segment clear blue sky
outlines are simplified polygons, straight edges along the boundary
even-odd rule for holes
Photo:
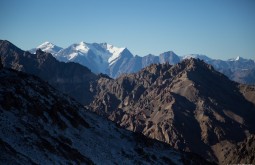
[[[241,56],[247,58],[255,59],[255,0],[72,0],[68,1],[62,0],[0,0],[0,39],[6,39],[12,42],[21,48],[26,50],[37,46],[45,41],[49,41],[61,47],[66,47],[73,43],[82,41],[89,42],[105,42],[122,47],[127,47],[133,54],[144,55],[151,53],[156,55],[166,51],[171,50],[179,55],[183,55],[193,53],[205,54],[213,58],[226,59]]]

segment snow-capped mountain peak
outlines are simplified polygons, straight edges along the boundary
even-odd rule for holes
[[[36,48],[53,48],[55,45],[52,43],[48,41],[47,41],[43,43]]]
[[[40,49],[45,52],[50,53],[55,56],[59,51],[63,49],[63,48],[60,47],[55,45],[56,44],[54,44],[50,42],[47,41],[43,43],[42,44],[35,48],[30,50],[31,53],[35,53],[37,49]]]
[[[90,49],[88,45],[90,45],[86,43],[82,41],[83,42],[81,42],[78,44],[76,44],[75,49],[75,50],[79,51],[83,53],[88,53],[89,49]]]
[[[121,53],[127,48],[121,47],[117,47],[113,45],[106,43],[89,43],[82,41],[78,43],[75,43],[66,48],[59,50],[55,50],[55,45],[49,42],[46,42],[37,47],[37,49],[39,48],[43,51],[49,52],[53,54],[59,61],[63,61],[66,62],[71,61],[79,63],[82,65],[89,67],[94,73],[107,73],[108,71],[108,67],[117,61],[121,55]],[[32,52],[34,51],[29,51]]]
[[[227,61],[239,61],[244,60],[242,57],[238,56],[236,58],[232,58]]]
[[[78,55],[77,53],[79,53],[79,55],[87,56],[88,52],[91,51],[96,55],[102,58],[105,62],[109,62],[110,63],[117,58],[120,54],[125,48],[122,48],[116,47],[110,44],[106,43],[99,43],[101,44],[95,43],[87,43],[82,41],[82,42],[75,44],[74,44],[71,46],[73,53],[70,52],[70,54],[74,54],[74,52]],[[74,58],[73,56],[72,58],[68,58],[70,59]]]
[[[115,60],[120,56],[121,52],[124,52],[122,51],[126,48],[120,48],[112,46],[114,45],[107,44],[107,50],[112,54],[108,60],[108,61],[111,66],[112,62],[113,64]]]

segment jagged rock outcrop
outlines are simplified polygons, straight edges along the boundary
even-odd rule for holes
[[[32,74],[38,76],[59,90],[71,96],[83,104],[87,104],[91,102],[93,95],[90,89],[90,83],[97,79],[97,76],[94,74],[87,68],[79,64],[72,62],[66,63],[57,61],[50,53],[46,53],[38,49],[34,55],[26,51],[20,49],[8,41],[0,40],[0,54],[2,62],[4,67],[10,68]]]
[[[173,66],[166,64],[155,64],[148,67],[135,74],[129,74],[121,76],[115,80],[106,77],[102,77],[98,80],[96,88],[97,94],[92,104],[90,105],[91,109],[99,114],[106,116],[123,127],[136,132],[140,132],[149,137],[165,142],[178,149],[197,153],[209,159],[221,163],[225,158],[220,156],[227,153],[221,149],[241,142],[249,135],[255,133],[255,108],[254,99],[255,93],[250,90],[255,88],[253,86],[241,85],[230,80],[222,74],[214,70],[212,66],[207,64],[200,60],[192,59],[187,59]]]
[[[211,164],[200,157],[191,153],[182,153],[172,149],[169,145],[153,140],[149,139],[142,135],[118,128],[115,124],[87,110],[73,99],[59,92],[48,84],[37,77],[9,69],[2,69],[0,72],[0,155],[0,164],[193,164]]]

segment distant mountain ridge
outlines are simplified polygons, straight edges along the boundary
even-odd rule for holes
[[[64,62],[71,61],[79,63],[89,68],[95,73],[105,73],[109,72],[108,67],[114,64],[117,60],[123,56],[128,53],[131,54],[126,48],[119,48],[109,44],[105,43],[90,43],[82,42],[73,44],[64,49],[57,46],[51,43],[47,42],[45,42],[37,47],[37,48],[30,50],[31,53],[34,53],[36,49],[40,49],[43,51],[51,53],[55,57],[59,60]]]
[[[51,53],[55,57],[59,60],[64,62],[71,61],[79,63],[87,67],[97,74],[100,73],[106,74],[113,78],[117,77],[124,73],[133,73],[138,71],[152,64],[165,63],[176,64],[181,61],[188,58],[194,58],[203,60],[208,63],[214,66],[215,69],[221,72],[226,75],[231,79],[238,82],[242,83],[251,84],[255,84],[255,60],[245,59],[239,56],[233,59],[225,60],[212,59],[204,55],[197,54],[193,54],[182,56],[176,55],[173,51],[169,51],[159,54],[158,56],[150,54],[145,56],[135,56],[126,48],[121,48],[105,43],[90,43],[82,42],[75,44],[73,44],[66,48],[62,48],[51,43],[46,42],[35,48],[30,50],[31,53],[35,53],[36,49],[40,49],[43,51]]]

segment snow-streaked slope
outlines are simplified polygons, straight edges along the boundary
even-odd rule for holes
[[[121,48],[105,43],[91,43],[82,42],[74,44],[73,44],[66,48],[58,52],[55,56],[58,60],[66,62],[71,61],[79,63],[88,67],[94,72],[97,73],[107,73],[107,71],[109,67],[109,65],[112,65],[119,57],[125,48]]]
[[[240,60],[240,56],[237,56],[235,60],[237,61]]]
[[[82,43],[76,44],[78,43],[70,45],[69,47],[65,48],[60,51],[55,55],[57,59],[59,59],[61,61],[70,61],[80,55],[81,56],[86,56],[89,50],[89,48],[85,42],[80,42]]]
[[[93,113],[89,112],[74,100],[56,90],[35,76],[31,76],[24,73],[5,69],[0,70],[0,143],[0,164],[94,164],[170,164],[181,164],[188,159],[200,161],[203,160],[188,154],[180,153],[172,149],[167,145],[154,140],[147,139],[143,136],[118,128],[115,124]]]
[[[81,42],[79,43],[70,45],[69,47],[63,50],[59,53],[58,52],[57,56],[63,56],[63,54],[70,60],[75,57],[74,55],[70,56],[70,54],[77,53],[76,55],[81,54],[79,55],[87,56],[89,51],[91,51],[96,55],[101,57],[104,61],[108,61],[110,63],[115,59],[119,57],[121,52],[126,48],[121,48],[105,43],[91,43]]]
[[[91,48],[89,48],[89,44],[87,44],[84,42],[80,42],[79,44],[75,44],[74,47],[75,50],[77,51],[85,54],[89,52],[87,51]]]
[[[113,45],[106,43],[87,43],[82,41],[82,42],[73,44],[64,49],[60,48],[49,42],[46,42],[40,45],[36,48],[30,50],[31,53],[35,53],[36,49],[40,49],[46,52],[50,53],[60,61],[67,62],[76,62],[87,67],[93,71],[91,72],[98,73],[105,73],[111,75],[109,72],[110,68],[110,66],[117,62],[120,58],[123,53],[123,51],[128,48],[121,47],[117,47]],[[133,57],[132,53],[131,55],[131,59]]]
[[[123,51],[125,48],[121,48],[115,47],[112,45],[107,44],[107,50],[112,54],[108,60],[108,62],[111,66],[113,64]]]
[[[55,45],[56,44],[51,43],[47,41],[43,43],[36,48],[30,50],[30,52],[34,54],[38,48],[39,49],[40,49],[45,52],[50,53],[53,55],[55,55],[62,49],[64,49],[60,47]]]
[[[235,58],[228,59],[228,61],[234,61],[238,62],[239,60],[239,63],[242,59],[242,61],[247,60],[239,56],[238,56]]]

